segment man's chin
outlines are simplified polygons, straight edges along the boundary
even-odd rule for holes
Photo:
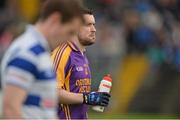
[[[87,41],[85,42],[81,42],[82,45],[87,46],[93,45],[95,42],[96,41]]]

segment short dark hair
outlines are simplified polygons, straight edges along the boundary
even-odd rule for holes
[[[93,11],[91,9],[87,8],[82,8],[82,14],[88,14],[93,15]]]
[[[81,17],[82,19],[82,1],[80,0],[46,0],[43,4],[41,9],[39,18],[40,20],[44,20],[46,19],[52,14],[56,12],[59,12],[57,13],[61,14],[62,18],[62,22],[64,23],[68,22],[75,17]]]
[[[83,9],[82,7],[82,14],[84,15],[88,14],[89,15],[93,15],[93,11],[90,9],[84,7]],[[84,24],[85,22],[86,24],[85,19],[83,15],[82,21]]]

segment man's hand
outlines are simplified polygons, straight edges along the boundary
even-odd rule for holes
[[[109,103],[110,94],[109,93],[101,92],[92,92],[88,93],[84,93],[83,96],[83,100],[84,98],[83,103],[90,105],[94,105],[107,106]]]

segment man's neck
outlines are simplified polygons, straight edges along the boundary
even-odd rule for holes
[[[81,44],[78,39],[78,37],[73,37],[72,42],[73,40],[73,42],[79,49],[82,54],[85,50],[87,48]]]
[[[45,26],[42,25],[42,23],[39,23],[39,22],[35,24],[35,27],[38,31],[39,32],[47,39],[48,38],[47,33]]]
[[[52,48],[51,44],[51,40],[50,40],[48,35],[47,26],[45,25],[41,25],[43,24],[39,22],[35,24],[35,27],[39,33],[40,33],[44,36],[48,43],[50,48]]]

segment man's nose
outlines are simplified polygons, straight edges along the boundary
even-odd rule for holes
[[[92,32],[96,32],[96,30],[95,26],[92,26],[91,29]]]

